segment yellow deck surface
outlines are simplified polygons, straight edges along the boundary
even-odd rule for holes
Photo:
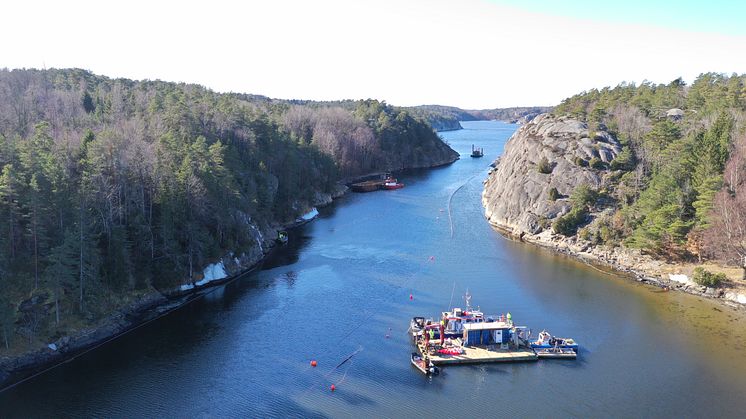
[[[464,347],[465,352],[460,355],[447,355],[441,354],[429,355],[431,362],[436,365],[458,364],[479,363],[504,362],[513,362],[534,361],[538,359],[537,355],[530,349],[513,349],[503,350],[496,346],[489,347]],[[424,348],[420,345],[420,353]]]

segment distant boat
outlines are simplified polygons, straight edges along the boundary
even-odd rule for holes
[[[391,190],[403,188],[405,186],[404,184],[397,181],[397,179],[389,176],[385,180],[383,186],[384,189]]]
[[[483,157],[484,153],[484,152],[483,148],[478,148],[473,145],[472,146],[472,150],[471,157],[478,158]]]
[[[403,188],[404,184],[397,181],[389,172],[385,174],[381,175],[379,179],[370,180],[354,183],[351,186],[351,190],[355,192],[370,192],[382,189],[390,190]]]

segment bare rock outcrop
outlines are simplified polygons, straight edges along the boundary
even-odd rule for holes
[[[568,212],[571,207],[569,196],[580,184],[586,184],[595,190],[601,188],[608,172],[605,168],[622,150],[620,143],[609,133],[602,129],[590,131],[585,123],[566,117],[556,117],[550,114],[542,114],[520,128],[508,141],[503,154],[486,180],[482,198],[486,216],[493,226],[513,235],[537,234],[549,227],[553,219]],[[556,189],[560,196],[554,200],[550,196],[551,189]],[[543,162],[544,169],[539,168]]]

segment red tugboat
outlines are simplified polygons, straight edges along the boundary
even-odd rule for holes
[[[404,184],[397,181],[397,179],[390,176],[388,176],[385,180],[383,186],[384,189],[391,190],[403,188],[405,186]]]

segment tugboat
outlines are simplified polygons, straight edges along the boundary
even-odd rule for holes
[[[475,158],[479,158],[483,157],[484,153],[484,152],[483,148],[475,148],[475,147],[472,143],[472,150],[471,157]]]
[[[406,185],[397,181],[397,179],[390,176],[388,176],[384,181],[383,188],[387,190],[393,190],[402,188]]]
[[[423,357],[419,354],[415,352],[411,352],[411,362],[418,370],[427,375],[439,375],[440,369],[431,362],[427,356]]]

